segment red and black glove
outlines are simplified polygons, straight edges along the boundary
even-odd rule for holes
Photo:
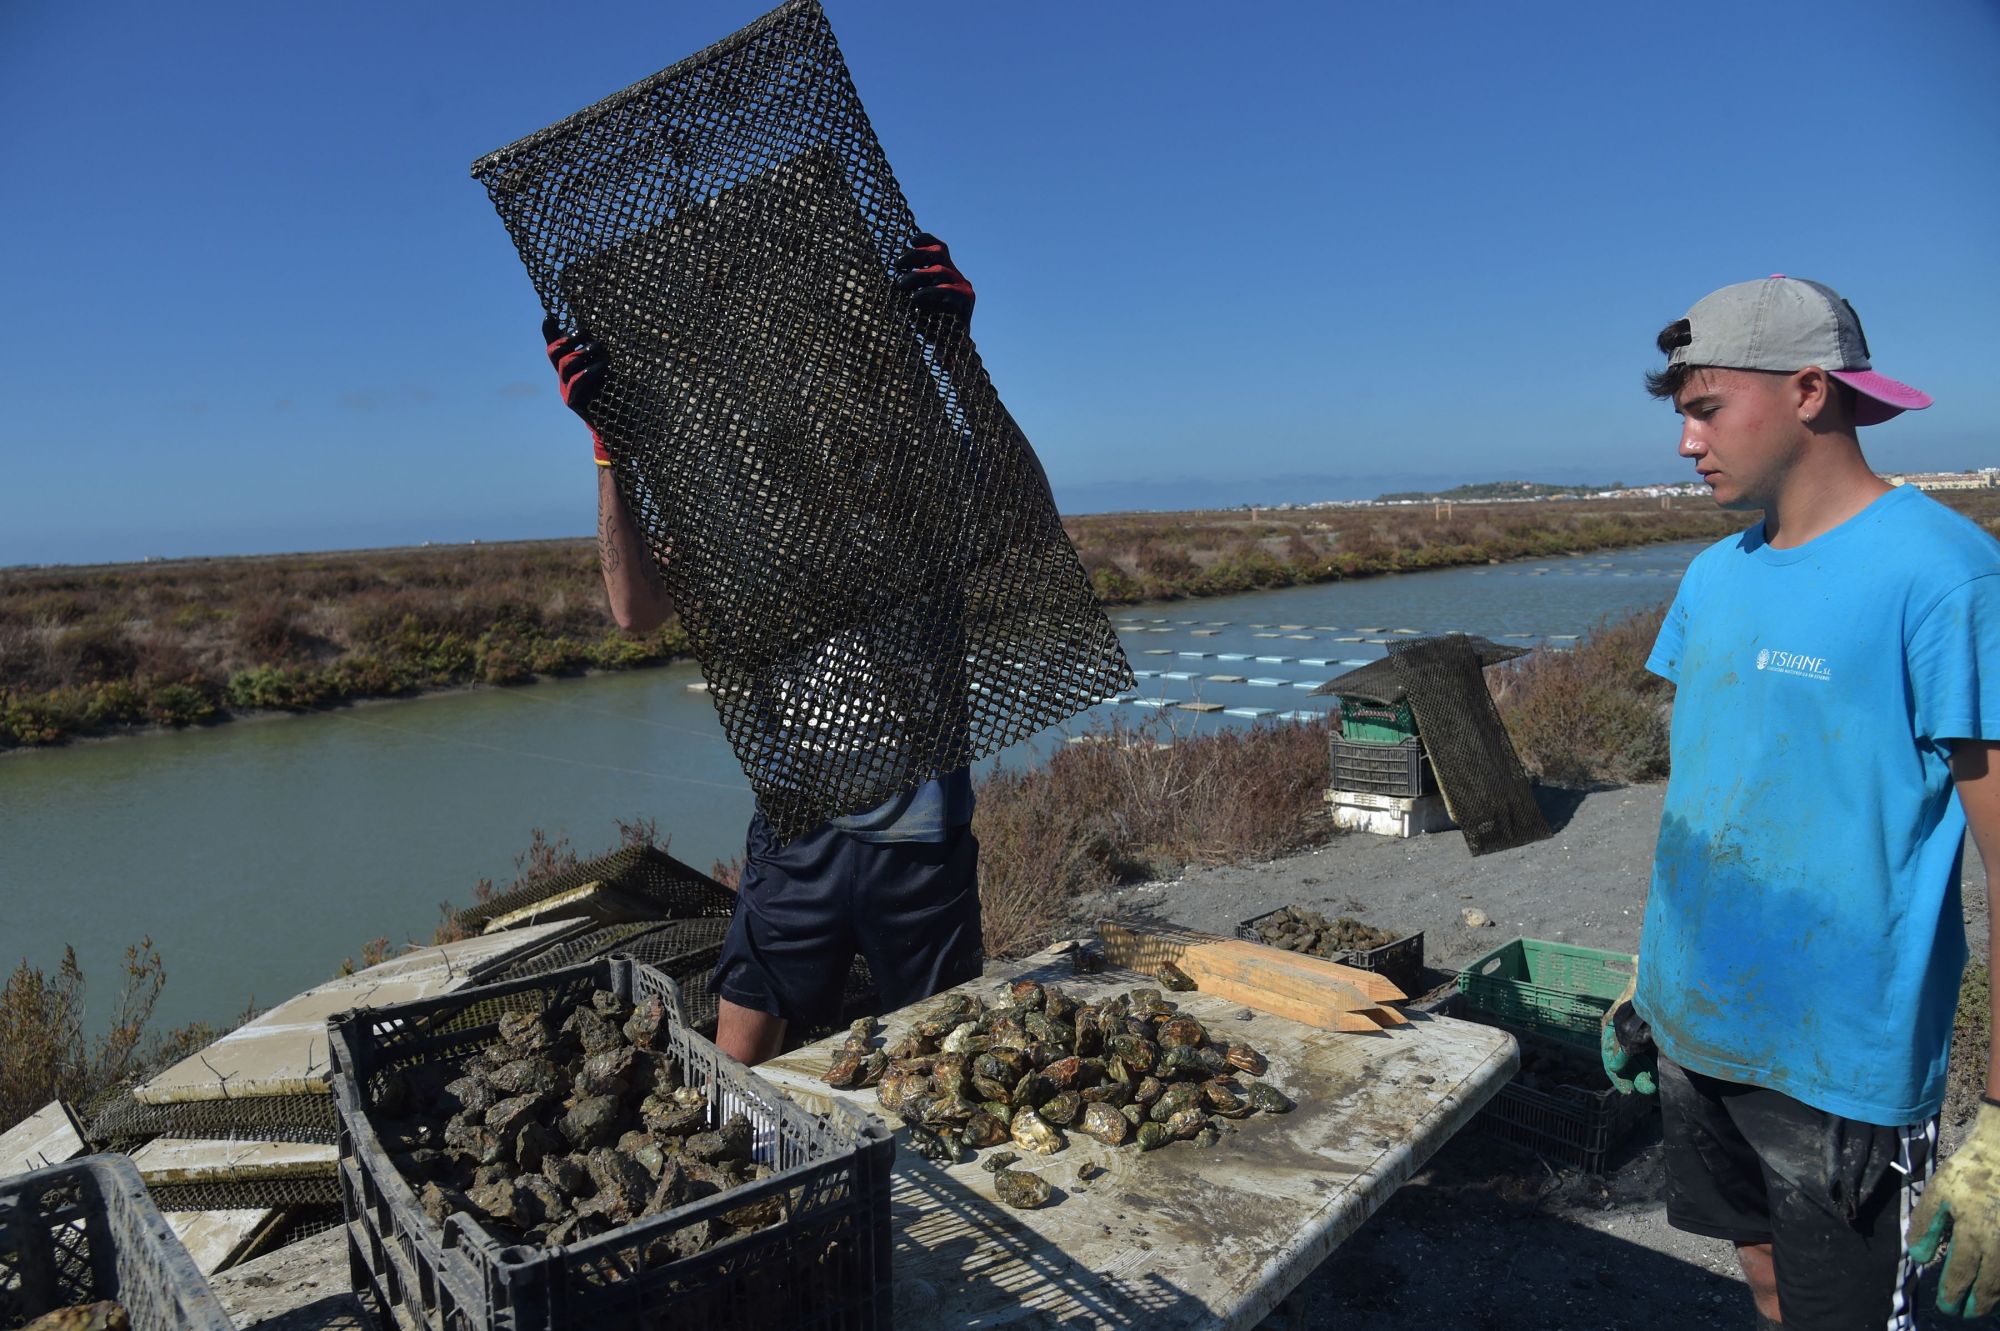
[[[565,404],[589,424],[587,410],[601,391],[608,375],[608,361],[602,348],[583,331],[574,337],[564,332],[559,321],[553,316],[544,319],[543,330],[549,359],[558,376],[561,395]],[[610,466],[612,459],[593,425],[592,432],[596,463],[600,466]]]
[[[929,233],[920,231],[911,238],[910,246],[893,264],[901,274],[896,285],[912,296],[912,303],[920,311],[951,316],[969,327],[976,298],[972,285],[955,267],[945,243]]]

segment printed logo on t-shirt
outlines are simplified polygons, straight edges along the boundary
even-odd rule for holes
[[[1830,683],[1831,671],[1824,658],[1795,652],[1760,649],[1755,659],[1756,669]]]

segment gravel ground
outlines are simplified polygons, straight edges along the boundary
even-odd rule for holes
[[[1451,1142],[1301,1289],[1306,1327],[1497,1331],[1612,1331],[1625,1328],[1750,1328],[1756,1321],[1729,1245],[1671,1230],[1663,1218],[1658,1119],[1654,1113],[1601,1176],[1586,1176],[1467,1132]],[[1352,834],[1312,852],[1264,864],[1193,870],[1174,880],[1127,887],[1078,902],[1077,923],[1085,928],[1104,915],[1135,915],[1228,934],[1239,921],[1297,902],[1329,915],[1347,914],[1400,933],[1422,929],[1434,984],[1510,938],[1525,936],[1630,952],[1637,948],[1664,785],[1646,785],[1585,793],[1539,791],[1554,837],[1543,842],[1474,859],[1456,832],[1403,840]],[[1968,854],[1965,890],[1969,936],[1976,954],[1985,954],[1986,889],[1976,856]],[[1492,921],[1479,929],[1464,923],[1468,909]],[[1931,1315],[1937,1327],[1963,1328],[1974,1324]],[[1947,1107],[1947,1146],[1956,1125]]]

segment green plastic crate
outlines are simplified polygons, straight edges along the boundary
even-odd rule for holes
[[[1573,1045],[1597,1049],[1603,1017],[1635,973],[1637,958],[1628,954],[1521,937],[1490,952],[1460,972],[1456,985],[1469,1005],[1492,1020]]]
[[[1342,696],[1340,700],[1343,737],[1349,741],[1380,744],[1403,744],[1414,740],[1418,734],[1416,720],[1407,700],[1386,704],[1360,698]]]

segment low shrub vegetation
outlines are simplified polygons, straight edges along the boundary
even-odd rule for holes
[[[1665,779],[1668,773],[1672,686],[1644,668],[1665,613],[1664,605],[1597,628],[1572,651],[1560,652],[1543,649],[1487,671],[1487,681],[1514,747],[1528,771],[1548,784],[1577,788]]]

